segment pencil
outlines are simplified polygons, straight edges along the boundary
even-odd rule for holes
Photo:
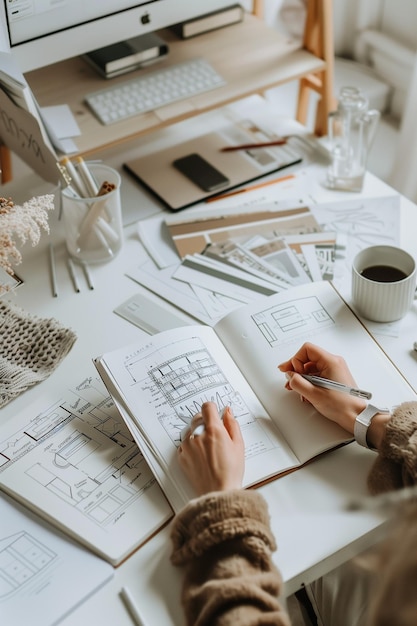
[[[58,297],[58,293],[57,282],[56,273],[55,262],[54,249],[52,243],[50,243],[49,246],[49,256],[50,268],[52,287],[52,292],[54,297]]]
[[[82,179],[76,169],[74,165],[68,157],[64,157],[60,163],[65,167],[68,174],[71,180],[71,185],[78,195],[82,197],[88,197],[89,195],[84,183]]]
[[[120,594],[132,618],[137,626],[145,626],[145,622],[141,616],[139,610],[135,601],[130,591],[127,587],[122,587]]]
[[[83,262],[82,265],[82,266],[85,276],[89,289],[92,290],[94,289],[94,285],[90,271],[88,266],[87,263]]]
[[[302,374],[303,378],[304,378],[316,386],[349,394],[355,396],[367,399],[371,399],[372,395],[371,393],[354,387],[348,386],[338,382],[317,376],[311,375]]]
[[[71,258],[68,258],[68,262],[67,260],[69,272],[75,290],[78,294],[80,292],[80,288],[79,286],[77,277],[75,272],[75,268]]]
[[[87,165],[82,157],[78,155],[77,159],[78,168],[80,176],[82,180],[87,191],[89,197],[93,197],[97,195],[98,191],[98,187]]]
[[[213,197],[206,199],[206,203],[214,202],[218,200],[225,199],[232,196],[258,189],[263,187],[282,182],[293,179],[296,177],[294,174],[288,174],[290,175],[283,176],[277,179],[270,180],[259,183],[247,188],[241,189]]]
[[[288,142],[286,138],[280,138],[282,139],[266,142],[256,143],[250,144],[246,144],[226,146],[220,149],[221,152],[229,152],[234,151],[254,149],[261,148],[276,146],[284,145]]]

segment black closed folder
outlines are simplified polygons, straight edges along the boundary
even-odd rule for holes
[[[110,78],[138,68],[141,66],[162,58],[167,55],[169,50],[168,46],[163,39],[154,33],[150,33],[138,37],[116,43],[87,53],[83,58],[89,62],[100,74],[107,78]]]

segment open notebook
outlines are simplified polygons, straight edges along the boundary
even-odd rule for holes
[[[71,537],[116,567],[148,539],[172,517],[172,510],[99,377],[91,364],[92,372],[86,371],[73,385],[42,398],[0,428],[0,488]]]
[[[177,463],[177,449],[186,418],[196,413],[204,401],[214,400],[220,409],[230,404],[242,428],[246,451],[245,486],[254,486],[301,466],[319,454],[352,440],[351,435],[316,412],[309,404],[300,402],[298,395],[285,390],[285,377],[277,368],[278,364],[290,358],[305,341],[312,341],[330,351],[345,357],[359,387],[373,392],[373,403],[389,407],[416,396],[414,391],[340,296],[329,281],[308,283],[268,297],[233,311],[213,327],[191,326],[165,331],[147,339],[103,355],[94,361],[98,370],[174,510],[178,511],[195,494]]]

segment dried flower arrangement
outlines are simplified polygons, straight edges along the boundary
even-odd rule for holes
[[[11,199],[0,197],[0,267],[4,269],[8,274],[13,274],[12,263],[17,264],[21,263],[23,257],[17,247],[16,238],[19,240],[21,245],[30,240],[33,246],[38,245],[41,235],[42,229],[49,234],[48,211],[54,208],[53,201],[55,197],[51,194],[42,196],[34,197],[21,206],[15,205]],[[0,284],[0,295],[8,289],[5,285]]]

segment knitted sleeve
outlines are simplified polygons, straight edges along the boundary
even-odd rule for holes
[[[281,578],[270,557],[277,546],[270,530],[267,506],[261,495],[253,491],[237,491],[212,493],[190,502],[174,519],[171,537],[173,542],[172,563],[186,568],[182,597],[187,623],[194,626],[289,626],[289,620],[278,600],[281,587]]]
[[[374,494],[416,484],[417,484],[417,402],[406,402],[397,407],[387,425],[386,432],[378,457],[373,466],[368,478],[368,483],[370,490]]]

